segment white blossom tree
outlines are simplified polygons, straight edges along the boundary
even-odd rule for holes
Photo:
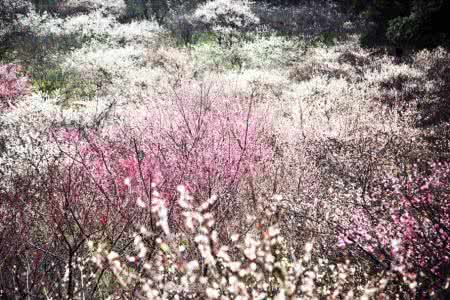
[[[194,19],[205,25],[210,30],[216,33],[220,44],[224,44],[227,46],[231,46],[233,42],[233,38],[238,37],[238,35],[252,26],[259,23],[259,19],[251,10],[251,2],[246,0],[214,0],[204,4],[197,9],[194,14]]]

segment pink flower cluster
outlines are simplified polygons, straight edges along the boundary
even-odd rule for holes
[[[450,183],[450,165],[446,163],[434,163],[429,166],[428,170],[419,172],[417,167],[405,178],[390,178],[376,191],[372,195],[370,200],[373,205],[355,210],[350,225],[346,226],[338,240],[338,246],[362,250],[373,260],[386,269],[391,270],[407,278],[416,280],[422,290],[431,289],[436,291],[436,287],[443,286],[450,275],[449,271],[450,265],[449,259],[450,255]]]
[[[26,93],[27,89],[29,86],[28,81],[26,77],[19,77],[18,74],[21,70],[20,66],[12,64],[8,64],[6,65],[0,65],[0,110],[7,108],[20,96]]]
[[[95,185],[93,192],[104,198],[111,210],[116,210],[128,214],[142,206],[152,207],[156,198],[163,199],[167,207],[171,206],[176,197],[176,187],[182,184],[201,202],[213,195],[223,196],[235,193],[240,183],[245,177],[256,176],[269,165],[272,158],[272,149],[266,139],[264,119],[259,115],[248,112],[207,110],[199,114],[185,106],[182,113],[174,113],[170,124],[163,128],[155,125],[155,117],[149,114],[145,126],[137,125],[131,129],[113,125],[103,132],[85,129],[64,129],[53,133],[55,143],[69,148],[66,163],[77,169],[80,177],[87,178]],[[158,130],[152,130],[153,127],[158,127]]]

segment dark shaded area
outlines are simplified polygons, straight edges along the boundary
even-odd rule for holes
[[[363,46],[371,47],[381,45],[388,45],[400,47],[408,47],[420,49],[425,48],[432,48],[440,45],[446,47],[450,47],[450,37],[448,33],[449,24],[448,15],[450,11],[450,2],[445,0],[406,0],[398,1],[374,0],[370,1],[366,0],[347,0],[342,2],[345,8],[353,10],[357,14],[361,14],[366,20],[368,25],[366,31],[361,38],[361,42]]]
[[[333,0],[339,6],[342,12],[347,12],[351,11],[353,14],[352,20],[356,20],[359,16],[366,21],[365,31],[361,39],[361,44],[366,47],[387,46],[408,47],[421,49],[424,48],[432,48],[438,46],[450,47],[450,36],[448,32],[450,25],[448,18],[450,11],[450,1],[446,0]],[[256,3],[261,3],[279,6],[288,6],[321,2],[331,2],[329,1],[293,0],[257,0]]]
[[[450,121],[450,57],[447,56],[441,60],[437,60],[427,71],[427,79],[434,81],[436,89],[434,89],[429,101],[424,102],[419,108],[423,113],[423,118],[419,121],[419,125],[422,126],[427,127],[438,124],[442,124]]]

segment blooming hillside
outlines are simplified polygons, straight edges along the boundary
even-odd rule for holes
[[[259,1],[235,0],[155,1],[119,0],[5,1],[0,4],[0,211],[0,298],[15,299],[446,299],[450,294],[450,103],[450,53],[444,46],[427,49],[362,48],[358,41],[366,21],[332,1]]]

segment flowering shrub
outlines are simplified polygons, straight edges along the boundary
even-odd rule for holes
[[[189,182],[191,191],[202,198],[211,194],[234,190],[232,186],[237,185],[243,176],[255,174],[259,163],[266,164],[271,158],[271,150],[264,140],[269,128],[264,127],[264,119],[254,111],[251,102],[246,111],[241,112],[234,109],[226,108],[221,102],[228,103],[225,99],[216,99],[207,97],[197,101],[185,91],[185,95],[180,94],[173,100],[175,109],[170,111],[156,113],[144,113],[138,118],[134,115],[124,115],[125,121],[123,128],[119,127],[116,134],[113,128],[108,129],[109,151],[115,152],[124,147],[120,144],[126,145],[122,131],[130,130],[131,137],[139,137],[137,141],[130,140],[126,142],[130,145],[136,143],[140,153],[143,157],[140,162],[145,170],[151,169],[154,175],[159,174],[165,179],[158,187],[161,193],[172,190],[180,183]],[[130,158],[129,174],[123,174],[133,182],[138,179],[136,155],[134,147],[126,146],[121,155]],[[152,111],[154,107],[140,108]]]
[[[367,199],[362,199],[362,208],[354,211],[351,225],[345,229],[339,241],[339,245],[343,247],[348,246],[358,251],[358,247],[363,251],[381,267],[398,273],[399,277],[410,283],[411,288],[417,291],[419,295],[434,293],[440,294],[448,282],[448,270],[450,249],[447,241],[450,220],[448,194],[450,169],[447,163],[443,164],[436,163],[430,166],[429,174],[423,174],[417,169],[406,178],[390,178],[378,187],[374,187]]]
[[[240,52],[247,67],[250,68],[279,67],[283,65],[289,65],[298,60],[301,55],[299,52],[303,49],[303,42],[300,40],[293,37],[289,38],[272,35],[267,37],[262,34],[258,34],[251,37],[253,40],[244,42],[238,51]]]
[[[153,22],[144,20],[139,22],[135,21],[123,24],[118,23],[116,19],[113,15],[105,14],[105,12],[99,9],[95,9],[87,14],[81,14],[72,16],[60,17],[54,17],[45,13],[41,15],[31,15],[27,18],[21,21],[23,24],[27,24],[35,35],[40,36],[53,35],[58,36],[62,35],[77,36],[82,40],[89,40],[93,39],[97,41],[105,42],[106,39],[111,43],[138,43],[149,42],[154,35],[162,31],[159,25]]]
[[[156,236],[143,227],[134,237],[135,253],[123,257],[114,251],[110,251],[102,245],[98,246],[93,261],[100,267],[109,269],[116,277],[123,296],[141,299],[190,297],[194,298],[221,299],[237,298],[248,299],[252,298],[259,299],[269,298],[278,299],[308,299],[344,297],[349,300],[358,294],[364,298],[378,294],[383,291],[386,282],[374,282],[375,287],[368,285],[363,293],[345,288],[348,276],[354,273],[354,269],[345,264],[333,265],[322,259],[312,261],[313,243],[305,243],[302,257],[297,259],[293,257],[276,223],[277,202],[280,196],[273,197],[273,203],[261,211],[262,218],[253,217],[244,235],[233,234],[227,240],[221,239],[215,228],[215,218],[209,211],[217,200],[214,196],[197,207],[192,205],[192,199],[182,185],[177,189],[180,193],[178,204],[183,209],[184,225],[186,229],[183,234],[175,235],[165,226],[164,213],[160,219],[160,225],[165,233]],[[151,247],[147,246],[146,240],[153,240]],[[154,213],[159,210],[155,205]]]
[[[339,41],[340,35],[356,29],[358,21],[346,22],[347,14],[338,11],[330,1],[308,1],[293,7],[256,5],[246,1],[190,1],[184,5],[171,1],[139,1],[148,17],[141,20],[125,13],[136,2],[72,0],[25,14],[11,23],[22,32],[9,35],[7,47],[1,49],[0,80],[0,298],[37,299],[155,298],[396,299],[419,297],[448,298],[448,162],[450,146],[448,136],[448,50],[440,49],[421,51],[397,60],[357,46],[357,35]],[[160,4],[160,24],[149,21]],[[20,76],[19,63],[28,76]],[[34,90],[28,93],[28,79]],[[428,166],[424,161],[440,162]],[[182,46],[176,37],[186,40]]]
[[[236,44],[231,47],[224,49],[217,44],[212,43],[196,44],[192,46],[192,54],[197,63],[212,68],[219,70],[227,69],[230,70],[237,69],[241,71],[247,69],[279,68],[280,66],[289,65],[300,59],[299,58],[300,54],[296,52],[302,49],[302,43],[294,38],[288,39],[284,37],[271,36],[267,37],[257,34],[249,36],[251,39],[244,41],[240,44]],[[286,52],[292,54],[287,56]]]
[[[90,11],[101,11],[104,13],[111,15],[119,16],[125,13],[125,7],[126,9],[125,1],[119,0],[107,0],[109,1],[101,0],[67,0],[61,7],[61,9],[66,10],[73,10],[76,8],[80,9],[80,7],[83,7]]]
[[[180,214],[170,190],[181,183],[193,181],[189,188],[200,200],[216,193],[221,201],[214,210],[220,220],[222,233],[233,227],[238,214],[230,208],[239,206],[236,196],[238,188],[246,178],[258,176],[260,168],[269,163],[271,158],[271,148],[264,140],[265,134],[262,119],[255,112],[251,100],[246,113],[223,107],[222,99],[212,99],[204,95],[200,102],[186,95],[173,100],[176,111],[158,114],[147,112],[138,117],[119,111],[103,123],[106,129],[98,131],[89,128],[91,121],[86,118],[81,123],[75,113],[59,120],[41,118],[39,126],[28,121],[16,130],[35,130],[22,136],[8,136],[6,150],[1,157],[2,177],[9,184],[1,186],[2,212],[11,209],[13,215],[19,214],[31,216],[41,211],[40,217],[19,225],[22,243],[2,245],[10,260],[17,260],[18,271],[22,272],[25,262],[14,254],[26,255],[29,245],[36,251],[43,249],[59,257],[55,270],[45,268],[37,270],[17,282],[16,287],[28,280],[41,282],[27,292],[38,295],[45,290],[50,294],[61,294],[61,289],[70,297],[76,293],[75,283],[81,280],[78,272],[72,265],[78,257],[86,257],[86,239],[102,242],[106,237],[114,245],[126,247],[126,240],[139,224],[154,228],[157,222],[143,207],[159,202],[156,187],[165,200],[162,204],[170,208],[167,217],[173,231],[180,230],[179,223]],[[6,124],[14,124],[14,118],[20,117],[16,111],[5,115]],[[48,258],[36,256],[35,265],[47,264]],[[50,287],[52,275],[61,278],[59,285]],[[47,122],[47,129],[40,132],[32,127],[44,128],[43,121]],[[77,127],[69,129],[70,118]],[[50,231],[53,235],[51,239],[44,238]],[[100,126],[94,114],[94,126]],[[45,141],[44,147],[39,147],[38,141]],[[12,227],[7,226],[3,231],[8,233]],[[61,276],[62,272],[68,272],[68,278]],[[13,127],[7,126],[3,130],[7,132]],[[20,169],[13,167],[20,161]],[[12,285],[6,284],[5,288],[10,289]]]
[[[29,87],[27,77],[19,77],[17,73],[21,70],[20,66],[14,65],[10,65],[0,65],[0,111],[1,111],[11,106],[19,96],[21,96],[27,92],[27,88]]]
[[[233,36],[236,36],[240,32],[259,22],[259,20],[252,12],[250,8],[250,2],[246,0],[216,0],[212,1],[209,1],[197,8],[194,14],[194,18],[207,25],[210,29],[218,34],[219,44],[232,45],[233,41]]]

